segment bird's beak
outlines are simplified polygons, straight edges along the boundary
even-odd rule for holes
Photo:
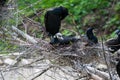
[[[62,37],[59,38],[62,40],[64,40],[64,38]]]

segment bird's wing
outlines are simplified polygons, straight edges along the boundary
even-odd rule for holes
[[[116,39],[110,39],[106,41],[105,44],[105,45],[109,46],[113,45],[117,45],[118,44],[118,40]]]

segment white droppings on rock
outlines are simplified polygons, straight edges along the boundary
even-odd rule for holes
[[[103,64],[100,64],[95,67],[98,69],[102,70],[105,69],[103,70],[107,69],[107,66]]]
[[[29,59],[22,59],[21,62],[22,65],[26,65],[31,63],[33,61]]]

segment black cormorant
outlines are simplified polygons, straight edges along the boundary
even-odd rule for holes
[[[88,44],[93,45],[93,44],[97,44],[98,43],[98,39],[97,38],[94,34],[93,32],[94,28],[90,27],[92,28],[88,28],[86,32],[86,35],[88,39]]]
[[[50,44],[58,44],[62,39],[63,41],[63,35],[60,33],[56,33],[51,39]]]
[[[116,34],[118,35],[117,38],[111,39],[105,42],[105,44],[109,49],[110,47],[109,51],[113,53],[119,50],[120,48],[120,30],[116,30]]]
[[[78,42],[76,41],[80,40],[80,38],[75,36],[64,36],[59,33],[57,33],[56,36],[55,35],[53,39],[52,37],[50,44],[57,44],[62,45],[69,44],[74,42]]]
[[[48,32],[48,35],[52,37],[57,33],[59,33],[59,31],[61,24],[61,20],[63,20],[68,14],[68,9],[64,7],[60,6],[60,7],[55,8],[51,10],[48,10],[45,14],[45,24],[46,32]]]

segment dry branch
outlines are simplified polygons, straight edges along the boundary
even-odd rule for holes
[[[5,79],[3,75],[3,72],[1,70],[0,72],[2,79],[2,80],[6,80]]]
[[[48,64],[53,66],[51,67],[52,66],[45,68],[47,67],[43,67],[41,71],[37,72],[38,73],[34,76],[28,77],[32,80],[33,80],[39,77],[41,78],[43,75],[50,71],[52,67],[57,68],[62,66],[62,68],[66,69],[68,69],[63,67],[68,66],[74,70],[66,70],[64,71],[60,69],[63,73],[72,77],[75,79],[81,80],[84,78],[79,78],[84,76],[85,79],[83,80],[88,80],[88,73],[91,74],[91,78],[94,80],[110,80],[110,77],[107,70],[105,71],[96,69],[98,68],[93,66],[92,67],[88,64],[95,64],[93,65],[102,64],[98,61],[104,61],[103,57],[103,55],[98,55],[102,53],[103,53],[102,48],[101,46],[86,47],[82,45],[85,43],[81,42],[74,43],[70,45],[58,46],[57,45],[54,49],[52,48],[45,47],[49,45],[49,42],[48,42],[44,40],[40,40],[39,39],[38,44],[29,45],[32,46],[24,50],[21,55],[16,56],[14,60],[17,60],[17,63],[21,63],[20,62],[19,60],[27,58],[31,58],[28,56],[32,56],[33,60],[30,64],[22,65],[23,66],[15,64],[13,65],[15,66],[8,66],[4,69],[2,69],[3,72],[9,70],[7,71],[16,70],[20,68],[28,68],[29,66],[35,68],[37,67],[40,68],[42,64],[41,61],[48,60],[49,60],[49,63],[45,63],[48,65]],[[70,74],[74,72],[81,75]],[[110,74],[114,74],[115,70],[110,72],[112,73]],[[116,78],[114,79],[119,80],[117,76],[115,76]],[[40,59],[41,55],[43,57],[42,60]],[[54,74],[59,73],[52,70],[52,71],[56,73]],[[34,55],[38,55],[36,56],[33,58]],[[37,64],[41,64],[39,65],[35,65]],[[108,56],[107,54],[105,55]],[[51,74],[50,76],[52,77]],[[109,57],[105,57],[107,58]],[[102,58],[103,60],[101,60]],[[95,63],[93,62],[97,62]],[[105,63],[104,65],[106,65]],[[63,74],[62,76],[64,76]],[[109,62],[109,59],[108,60]]]
[[[108,73],[98,70],[92,67],[86,66],[89,71],[101,77],[106,80],[110,80],[110,77]],[[120,79],[116,76],[113,77],[117,79],[114,80],[118,80]]]
[[[43,74],[53,67],[54,66],[49,66],[49,67],[45,69],[40,73],[31,79],[31,80],[35,80],[35,79]]]
[[[94,74],[90,74],[90,78],[93,80],[103,80],[103,78],[99,77],[99,76]]]
[[[36,44],[37,42],[34,38],[25,33],[14,26],[12,26],[12,29],[16,32],[21,35],[25,38],[31,43]]]
[[[88,70],[89,71],[96,74],[105,79],[108,80],[110,79],[109,74],[105,72],[100,71],[92,67],[86,66]]]

